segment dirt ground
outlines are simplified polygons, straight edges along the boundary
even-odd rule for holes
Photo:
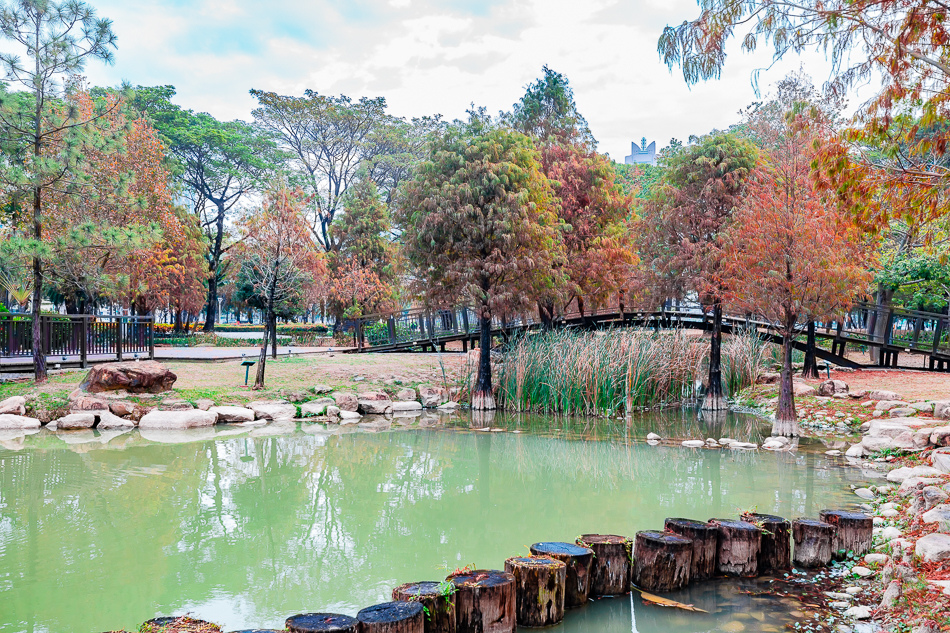
[[[893,391],[901,395],[905,401],[945,400],[950,399],[950,373],[943,373],[909,370],[881,369],[862,369],[851,371],[831,371],[831,378],[846,382],[849,386],[849,390],[853,392],[865,389],[869,390],[880,389]],[[822,372],[822,379],[804,381],[814,386],[826,379],[826,373]]]

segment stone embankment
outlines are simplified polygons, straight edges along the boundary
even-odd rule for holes
[[[245,403],[224,402],[202,399],[192,402],[168,394],[177,377],[158,363],[149,362],[101,364],[89,372],[81,387],[70,394],[67,405],[56,414],[34,417],[26,414],[31,407],[25,396],[15,396],[0,402],[0,441],[20,438],[43,429],[60,432],[95,429],[102,431],[138,428],[144,431],[179,431],[209,427],[219,424],[253,425],[266,424],[280,425],[296,419],[333,424],[371,426],[375,431],[392,423],[406,422],[423,415],[425,409],[442,413],[456,411],[459,406],[445,389],[423,384],[417,389],[401,388],[391,394],[384,391],[336,391],[323,385],[316,385],[309,390],[285,393],[283,399],[253,401]]]

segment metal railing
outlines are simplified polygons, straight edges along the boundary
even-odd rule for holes
[[[77,362],[85,368],[91,358],[122,360],[133,357],[145,356],[150,359],[154,359],[154,316],[47,315],[40,316],[42,352],[48,357],[62,357],[65,362]],[[32,330],[33,316],[28,314],[4,313],[0,316],[0,359],[25,359],[33,356]]]

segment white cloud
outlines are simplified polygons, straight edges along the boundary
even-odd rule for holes
[[[451,118],[461,116],[472,101],[493,111],[510,108],[546,64],[570,78],[579,106],[604,150],[620,161],[629,151],[630,141],[645,136],[663,146],[673,137],[683,139],[734,123],[737,111],[756,98],[750,80],[752,70],[771,64],[767,51],[752,56],[731,53],[721,79],[687,88],[678,69],[671,72],[660,62],[655,45],[663,27],[695,16],[698,10],[693,0],[460,0],[195,0],[141,0],[92,0],[102,16],[112,17],[120,43],[115,67],[90,66],[87,73],[94,83],[175,84],[180,104],[226,118],[247,118],[255,103],[247,91],[253,88],[300,94],[306,87],[325,94],[386,97],[394,114],[407,117],[439,113]],[[827,77],[827,65],[820,55],[784,61],[761,77],[765,86],[802,64],[819,82]]]

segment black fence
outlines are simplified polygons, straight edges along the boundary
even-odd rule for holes
[[[42,352],[53,361],[60,359],[65,363],[77,363],[83,367],[87,367],[90,360],[115,360],[120,361],[133,358],[154,358],[154,318],[149,316],[43,315],[40,317]],[[33,356],[32,332],[33,320],[32,315],[5,313],[0,315],[0,359],[5,361],[9,359],[25,361]]]

